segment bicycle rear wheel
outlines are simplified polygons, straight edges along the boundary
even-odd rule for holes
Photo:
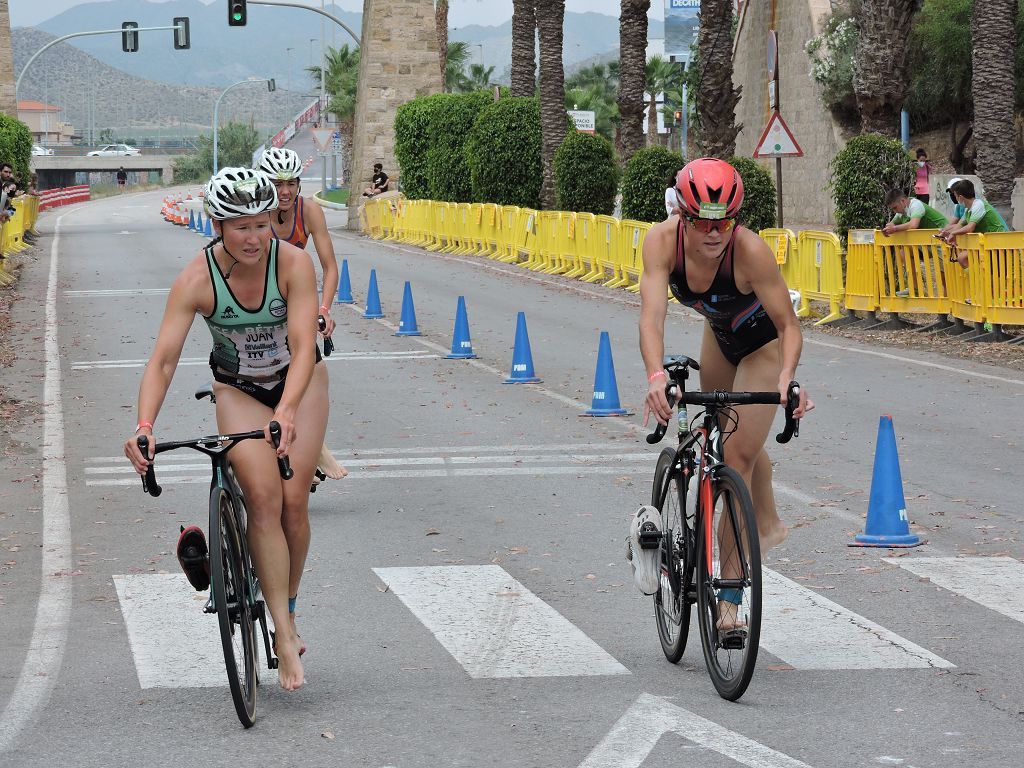
[[[661,453],[657,462],[652,493],[652,505],[661,511],[664,536],[660,553],[660,586],[654,597],[656,623],[663,652],[670,662],[677,663],[683,655],[688,637],[691,603],[687,596],[691,582],[693,533],[685,514],[686,483],[681,471],[675,467],[676,449],[667,446]]]
[[[217,613],[228,681],[237,716],[245,728],[252,727],[256,718],[257,652],[254,620],[249,593],[250,584],[243,558],[243,545],[231,496],[225,489],[217,487],[212,490],[210,500],[210,553],[212,597]]]
[[[720,696],[732,702],[742,696],[749,684],[755,667],[758,650],[761,616],[761,565],[758,533],[752,502],[746,486],[739,474],[729,466],[719,466],[710,482],[711,496],[710,511],[705,507],[700,528],[697,561],[697,599],[702,646],[710,676]],[[729,602],[719,599],[724,596],[730,597]],[[699,503],[705,502],[701,493]]]

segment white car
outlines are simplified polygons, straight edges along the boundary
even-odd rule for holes
[[[141,154],[139,149],[125,144],[108,144],[97,150],[88,152],[86,156],[135,156]]]
[[[53,149],[49,148],[45,148],[41,146],[33,144],[31,152],[31,156],[49,156],[54,154]]]

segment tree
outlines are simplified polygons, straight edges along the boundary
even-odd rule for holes
[[[658,94],[663,94],[667,97],[671,92],[681,89],[681,77],[680,67],[655,54],[646,64],[645,71],[646,90],[649,100],[647,108],[647,145],[660,143],[657,127],[657,113],[658,109],[657,98]]]
[[[536,0],[513,0],[512,35],[512,51],[511,96],[516,97],[529,97],[534,95],[536,88],[536,23],[535,10]]]
[[[566,110],[575,109],[593,111],[595,115],[595,132],[613,142],[615,135],[615,128],[618,121],[617,108],[614,99],[614,94],[610,95],[599,86],[593,85],[586,88],[572,88],[566,90],[565,99],[565,106]]]
[[[861,0],[856,16],[859,34],[855,57],[853,85],[863,133],[877,133],[892,137],[898,136],[899,115],[907,95],[909,79],[910,47],[908,42],[919,0]]]
[[[347,44],[337,49],[328,47],[325,58],[326,67],[325,74],[325,90],[329,96],[329,112],[335,115],[340,123],[350,122],[354,119],[358,78],[360,52],[358,48],[351,49]],[[317,88],[320,82],[320,65],[306,68]]]
[[[492,87],[491,79],[495,67],[491,66],[486,68],[480,64],[471,64],[468,75],[464,76],[463,81],[459,84],[458,89],[461,92],[471,92],[488,89]]]
[[[435,28],[437,40],[439,59],[440,72],[444,80],[447,75],[448,29],[448,18],[449,4],[448,0],[436,0],[435,5]]]
[[[470,50],[469,43],[465,41],[455,41],[447,44],[446,69],[444,79],[444,87],[446,92],[454,92],[460,90],[466,79],[465,67],[470,58]]]
[[[542,157],[543,179],[541,190],[541,201],[544,208],[551,209],[555,204],[555,191],[553,165],[554,155],[564,138],[568,129],[564,103],[565,97],[563,61],[563,31],[565,0],[544,0],[536,5],[536,17],[540,43],[540,108],[542,135]]]
[[[1014,130],[1014,105],[1008,94],[1014,93],[1014,59],[1008,54],[1016,48],[1015,18],[1017,14],[1017,0],[988,0],[975,5],[971,28],[973,46],[972,67],[974,114],[974,137],[977,148],[977,172],[986,182],[986,193],[990,202],[1008,211],[1014,185],[1015,155]]]
[[[252,164],[252,154],[262,141],[254,127],[246,123],[229,122],[218,130],[218,164],[220,168],[241,166],[248,167]],[[200,135],[197,140],[197,151],[177,158],[174,163],[174,176],[176,181],[205,181],[212,174],[213,164],[213,142],[212,135]]]
[[[733,0],[701,0],[700,27],[698,35],[699,71],[699,85],[697,91],[697,115],[700,131],[700,147],[703,155],[727,160],[735,154],[736,137],[742,127],[735,122],[735,109],[740,97],[741,89],[733,86],[732,46]]]
[[[619,160],[625,165],[636,150],[643,146],[642,122],[644,109],[643,96],[644,91],[648,20],[647,13],[650,7],[650,0],[620,0],[620,72],[618,98],[619,124]]]

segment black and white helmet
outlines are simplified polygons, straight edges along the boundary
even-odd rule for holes
[[[292,149],[271,147],[262,154],[259,165],[259,169],[268,175],[271,179],[284,180],[297,179],[302,173],[302,164],[298,154]]]
[[[255,215],[278,208],[277,190],[263,171],[240,167],[223,168],[208,181],[205,191],[205,207],[208,215],[213,219],[221,220]]]

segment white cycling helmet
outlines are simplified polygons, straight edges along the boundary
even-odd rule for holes
[[[298,179],[302,171],[302,165],[299,155],[292,149],[271,147],[262,154],[259,165],[259,169],[268,175],[271,179],[283,180]]]
[[[954,185],[962,180],[960,177],[953,177],[948,181],[946,188],[947,191],[951,190]]]
[[[277,190],[263,171],[240,167],[223,168],[208,181],[205,190],[205,207],[208,214],[212,219],[221,220],[255,215],[278,208]]]

